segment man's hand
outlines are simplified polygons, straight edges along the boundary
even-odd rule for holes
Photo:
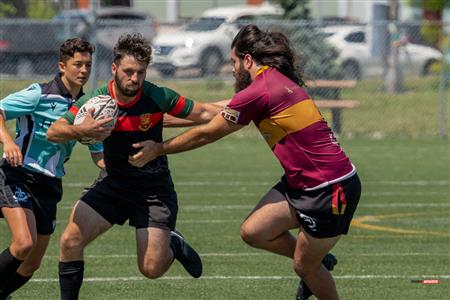
[[[4,143],[3,148],[4,156],[6,160],[10,165],[14,167],[21,166],[23,163],[23,158],[21,150],[18,145],[16,145],[13,141],[9,141]]]
[[[94,138],[98,141],[102,141],[110,135],[113,128],[110,126],[105,125],[113,120],[112,116],[107,118],[99,120],[95,120],[92,116],[94,109],[89,110],[84,119],[83,122],[77,125],[80,131],[80,135]]]
[[[142,167],[149,162],[161,155],[163,155],[162,143],[156,143],[151,140],[147,140],[142,142],[131,145],[135,148],[141,148],[136,154],[130,155],[128,160],[130,164],[136,167]]]

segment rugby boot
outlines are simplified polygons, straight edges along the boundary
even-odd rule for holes
[[[171,247],[174,253],[174,258],[178,260],[190,275],[195,278],[199,278],[202,273],[202,262],[198,254],[186,241],[179,231],[173,230],[175,231],[171,231]]]
[[[313,294],[306,284],[303,280],[301,280],[298,287],[296,296],[296,300],[305,300],[312,296]],[[324,258],[323,257],[322,264],[328,269],[326,270],[332,271],[337,263],[338,262],[336,257],[332,254],[331,253],[327,253]]]

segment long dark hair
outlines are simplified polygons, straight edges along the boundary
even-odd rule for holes
[[[244,58],[245,54],[250,54],[257,64],[262,65],[267,65],[275,68],[287,77],[301,86],[303,86],[304,82],[301,75],[296,69],[295,67],[298,57],[294,51],[288,38],[282,32],[277,32],[261,31],[256,25],[250,24],[243,27],[234,38],[231,45],[231,49],[235,48],[235,53],[240,59]]]

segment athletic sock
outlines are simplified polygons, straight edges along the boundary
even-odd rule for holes
[[[0,300],[5,299],[6,299],[7,296],[20,288],[28,282],[32,276],[24,276],[16,272],[15,273],[10,280],[8,280],[6,285],[3,289],[0,294]]]
[[[8,281],[14,274],[22,262],[22,260],[20,260],[13,256],[10,251],[7,247],[0,255],[0,290],[3,290],[8,282]]]
[[[69,262],[59,262],[59,278],[60,286],[61,300],[74,300],[78,299],[78,295],[82,284],[83,279],[84,267],[84,261],[73,261]]]

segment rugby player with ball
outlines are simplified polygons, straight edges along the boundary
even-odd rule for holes
[[[48,138],[53,141],[62,143],[72,140],[79,140],[85,136],[92,137],[98,140],[99,136],[85,130],[85,124],[95,120],[90,113],[86,115],[87,120],[78,125],[73,125],[77,115],[81,110],[84,103],[93,97],[103,97],[107,95],[114,99],[118,106],[117,120],[109,136],[103,140],[105,161],[107,175],[96,182],[81,198],[75,205],[66,228],[61,238],[61,245],[59,271],[61,295],[61,299],[77,299],[83,278],[84,265],[83,250],[89,243],[108,230],[115,224],[123,224],[128,220],[130,226],[135,227],[137,246],[137,259],[140,272],[149,279],[156,279],[164,274],[176,258],[192,277],[199,278],[202,272],[202,264],[199,256],[175,229],[178,207],[176,194],[169,170],[167,157],[161,156],[157,159],[144,164],[138,163],[139,157],[144,156],[150,140],[162,141],[163,120],[166,113],[174,117],[186,119],[194,124],[207,123],[222,109],[218,105],[195,102],[170,89],[158,86],[145,80],[147,70],[151,57],[151,46],[140,34],[128,34],[120,37],[114,49],[114,59],[112,65],[113,78],[109,83],[79,100],[65,116],[54,123],[48,131]],[[114,117],[107,117],[95,122],[104,122],[103,130]]]

